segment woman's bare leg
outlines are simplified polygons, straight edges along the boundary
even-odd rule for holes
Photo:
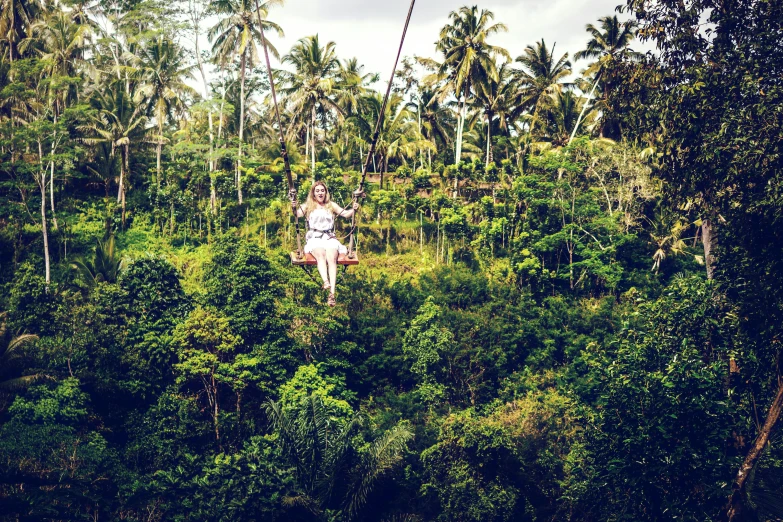
[[[326,262],[328,267],[329,275],[329,280],[331,289],[331,293],[334,295],[335,291],[337,268],[338,250],[335,248],[328,248],[325,250],[325,254]]]
[[[323,248],[319,248],[312,251],[313,257],[316,259],[318,271],[324,283],[328,283],[329,279],[327,273],[327,267],[326,252]]]

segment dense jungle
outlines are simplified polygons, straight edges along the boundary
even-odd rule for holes
[[[513,30],[482,5],[444,10],[432,57],[403,54],[384,104],[391,69],[371,72],[338,43],[303,34],[289,50],[280,47],[282,0],[0,0],[0,521],[340,521],[419,522],[783,520],[783,183],[783,3],[776,0],[632,0],[584,22],[584,48],[571,56],[535,34],[512,50],[496,45],[498,34]],[[367,174],[356,226],[338,219],[338,237],[355,231],[359,265],[340,269],[335,307],[329,307],[316,270],[293,266],[290,255],[307,225],[292,214],[282,144],[287,150],[300,203],[316,180],[325,180],[335,201],[346,208]],[[271,78],[265,67],[264,39],[272,62]]]

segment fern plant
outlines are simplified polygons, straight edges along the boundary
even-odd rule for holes
[[[122,265],[121,259],[117,251],[115,238],[113,234],[108,236],[104,241],[98,240],[96,246],[92,259],[90,260],[82,258],[74,261],[71,265],[72,269],[78,273],[89,288],[93,288],[101,281],[112,283],[116,281]]]
[[[0,412],[5,411],[15,394],[33,384],[50,377],[40,373],[25,375],[18,375],[19,365],[23,357],[23,347],[38,340],[38,336],[33,334],[18,334],[12,336],[8,334],[6,323],[6,314],[2,313],[0,317]]]
[[[338,511],[341,520],[355,520],[367,503],[369,497],[381,478],[399,463],[413,434],[402,426],[397,426],[385,432],[360,451],[352,441],[363,421],[359,414],[343,421],[334,415],[319,396],[312,394],[294,408],[283,408],[279,403],[269,402],[266,407],[267,413],[278,436],[284,454],[294,470],[297,487],[296,493],[284,498],[284,504],[291,508],[302,508],[318,520],[323,520]]]

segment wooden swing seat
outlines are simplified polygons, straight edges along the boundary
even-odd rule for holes
[[[302,258],[298,258],[296,252],[290,252],[291,263],[296,266],[313,266],[317,265],[316,259],[310,254],[305,254]],[[338,265],[346,265],[350,266],[359,265],[358,252],[354,251],[354,258],[349,258],[347,254],[339,254],[337,262]]]

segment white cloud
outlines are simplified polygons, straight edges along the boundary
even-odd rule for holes
[[[323,42],[336,41],[338,55],[342,58],[357,57],[367,68],[367,72],[378,72],[385,81],[390,74],[409,4],[408,0],[391,0],[370,2],[363,0],[287,0],[285,7],[270,11],[270,18],[281,24],[287,36],[279,42],[275,37],[275,43],[282,52],[290,48],[299,38],[318,33]],[[508,26],[509,32],[492,37],[491,43],[505,47],[515,57],[521,54],[526,46],[544,38],[549,46],[557,41],[557,53],[567,52],[571,55],[584,47],[588,39],[584,26],[588,23],[596,23],[599,17],[614,14],[617,0],[492,0],[478,6],[495,12],[495,20]],[[434,44],[441,28],[448,20],[448,14],[467,3],[462,0],[440,0],[436,1],[420,1],[415,7],[402,55],[416,55],[437,57]]]
[[[322,44],[334,40],[340,59],[356,58],[366,67],[365,72],[379,73],[383,86],[389,78],[409,5],[409,0],[286,0],[285,6],[271,9],[269,18],[281,25],[285,32],[285,37],[281,38],[274,34],[267,35],[281,53],[285,54],[301,38],[319,33]],[[586,62],[574,62],[573,55],[584,47],[589,38],[584,26],[589,23],[597,24],[599,17],[616,14],[617,0],[490,0],[478,5],[495,13],[495,22],[505,23],[509,30],[492,37],[490,43],[507,48],[513,59],[522,54],[525,47],[543,39],[550,48],[555,43],[558,57],[568,51],[577,74],[586,66]],[[415,55],[439,58],[434,46],[440,30],[448,21],[449,13],[471,3],[460,0],[419,0],[414,9],[411,22],[403,49],[403,56]],[[206,38],[202,37],[202,48],[209,49]],[[637,41],[634,49],[646,50],[649,46],[643,48]],[[213,19],[205,22],[205,28],[214,23]],[[628,15],[618,15],[624,20]],[[272,67],[282,66],[275,62]]]

